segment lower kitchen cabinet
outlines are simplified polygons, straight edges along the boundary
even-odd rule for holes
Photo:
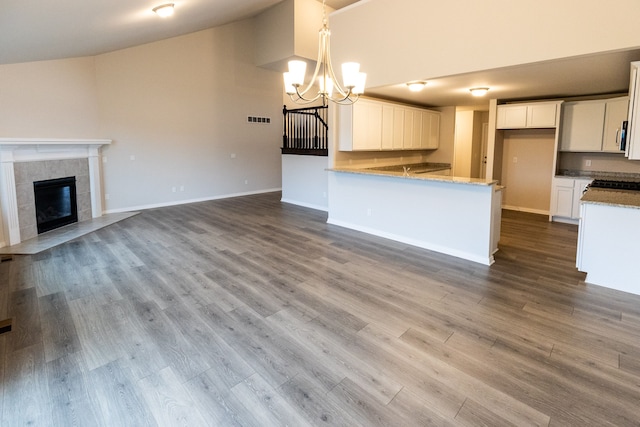
[[[554,220],[576,223],[580,216],[580,200],[585,189],[592,180],[591,178],[574,178],[554,177],[552,183],[552,190],[551,195],[552,199],[550,205],[550,217]]]

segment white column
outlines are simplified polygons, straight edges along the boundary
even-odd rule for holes
[[[13,154],[12,151],[2,151],[0,154],[0,187],[0,203],[2,210],[4,245],[12,245],[20,243],[20,233],[18,217],[18,211],[15,180]]]
[[[88,160],[89,170],[90,185],[91,199],[92,217],[95,218],[102,216],[103,212],[102,199],[101,170],[100,163],[101,159],[100,152],[100,148],[94,146],[89,148]]]

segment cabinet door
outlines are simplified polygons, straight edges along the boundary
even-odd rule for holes
[[[592,181],[591,179],[576,179],[574,182],[573,198],[572,215],[571,217],[575,219],[580,219],[580,200],[586,188]]]
[[[556,114],[557,104],[530,104],[527,108],[527,128],[552,128],[556,127]]]
[[[602,144],[602,151],[609,152],[620,152],[620,142],[622,126],[622,122],[627,120],[628,104],[628,97],[615,98],[607,101],[605,107],[605,115],[604,134]]]
[[[559,216],[567,218],[571,218],[573,213],[574,195],[574,179],[554,179],[552,191],[551,210],[551,216]]]
[[[439,146],[439,114],[437,113],[426,111],[422,111],[422,132],[421,139],[420,148],[425,149],[437,149]]]
[[[383,105],[382,110],[382,142],[381,144],[382,150],[393,150],[393,142],[395,121],[395,117],[394,112],[395,108],[390,105]]]
[[[403,148],[404,130],[405,110],[401,107],[394,107],[394,121],[393,134],[392,149],[396,150],[400,150]]]
[[[382,105],[378,103],[368,102],[361,100],[353,105],[353,150],[381,150],[382,142]]]
[[[422,112],[418,110],[412,110],[413,115],[412,138],[412,142],[411,149],[421,149],[422,133],[423,127],[422,129],[423,116]]]
[[[405,109],[404,112],[403,140],[403,150],[409,150],[413,148],[413,135],[414,117],[413,110],[409,109]]]
[[[601,151],[604,124],[605,108],[605,100],[600,101],[590,101],[570,103],[564,104],[561,140],[561,151]]]
[[[497,129],[506,129],[525,128],[527,123],[527,105],[499,105],[497,108],[497,121],[496,125]]]

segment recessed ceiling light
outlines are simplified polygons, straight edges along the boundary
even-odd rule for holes
[[[418,92],[420,91],[426,86],[427,82],[423,81],[416,81],[412,82],[406,83],[410,91],[414,92]]]
[[[477,88],[473,88],[469,89],[472,95],[477,97],[484,96],[489,90],[489,88],[487,87],[479,87]]]
[[[174,4],[172,3],[168,3],[156,7],[152,9],[157,15],[164,18],[173,15],[174,11]]]

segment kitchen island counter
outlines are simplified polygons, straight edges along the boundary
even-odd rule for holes
[[[439,171],[449,169],[449,167],[435,167],[431,170],[424,171],[417,169],[410,169],[405,173],[401,166],[394,167],[366,168],[332,168],[327,170],[334,172],[369,175],[374,175],[390,177],[396,177],[405,179],[416,180],[437,181],[451,183],[487,186],[497,184],[497,180],[489,180],[476,178],[460,177],[434,174]]]
[[[578,270],[588,273],[584,282],[640,295],[640,265],[638,261],[640,257],[640,226],[640,191],[589,188],[581,200],[581,212],[576,263]]]
[[[328,223],[337,225],[488,265],[494,262],[493,254],[497,251],[501,213],[501,188],[496,185],[498,181],[438,175],[407,173],[390,170],[380,170],[345,168],[329,169],[329,210]]]

